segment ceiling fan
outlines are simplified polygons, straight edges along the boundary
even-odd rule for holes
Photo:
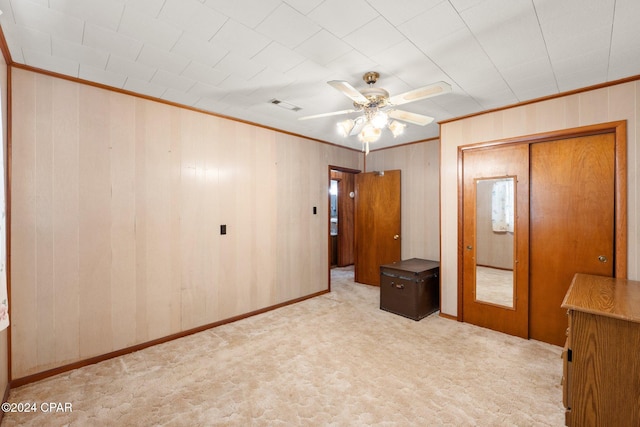
[[[374,87],[379,77],[379,73],[372,71],[364,74],[363,79],[369,86],[359,91],[346,81],[336,80],[326,82],[331,86],[339,91],[352,100],[355,108],[301,117],[298,120],[305,120],[357,112],[362,112],[362,115],[354,119],[348,119],[338,123],[338,128],[345,137],[357,134],[363,144],[363,148],[368,154],[370,142],[375,142],[380,138],[382,129],[387,127],[395,137],[401,134],[406,126],[404,122],[424,126],[435,120],[428,116],[397,109],[397,106],[451,92],[451,87],[448,83],[440,82],[432,84],[391,97],[386,89]]]

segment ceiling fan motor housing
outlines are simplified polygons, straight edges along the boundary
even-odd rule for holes
[[[386,106],[388,102],[389,94],[387,91],[381,88],[368,87],[359,91],[367,98],[368,102],[364,105],[360,104],[361,107],[376,108],[374,107],[380,108]],[[354,103],[354,105],[358,105],[358,103]]]
[[[381,88],[377,88],[373,87],[379,77],[379,72],[371,71],[363,74],[363,79],[368,85],[368,87],[359,91],[368,99],[368,104],[360,104],[359,106],[363,108],[381,108],[387,105],[389,97],[389,93],[385,90]],[[358,106],[358,102],[353,104]]]

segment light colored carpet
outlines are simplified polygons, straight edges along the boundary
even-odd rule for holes
[[[417,322],[379,309],[379,288],[354,283],[349,269],[337,269],[332,284],[332,292],[303,302],[21,387],[11,391],[9,402],[68,402],[73,404],[71,413],[6,413],[2,425],[63,426],[145,426],[158,425],[181,426],[287,426],[291,425],[382,426],[562,426],[564,422],[561,388],[561,348],[536,341],[529,341],[439,317],[437,313]]]

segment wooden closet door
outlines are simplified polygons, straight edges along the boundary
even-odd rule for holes
[[[560,307],[575,272],[607,276],[614,276],[615,194],[615,137],[613,133],[604,134],[531,144],[530,254],[530,305],[529,332],[530,338],[558,345],[564,345],[567,322],[566,310]]]
[[[467,150],[463,152],[463,230],[462,235],[463,297],[462,320],[473,324],[524,338],[528,338],[528,262],[529,228],[528,223],[529,203],[529,148],[527,144],[520,144]],[[514,304],[512,308],[489,303],[479,300],[476,293],[476,269],[478,256],[483,255],[478,253],[476,198],[477,180],[506,176],[513,177],[515,181],[515,226],[513,256]]]

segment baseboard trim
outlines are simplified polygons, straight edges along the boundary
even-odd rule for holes
[[[447,314],[440,312],[439,316],[450,320],[459,320],[457,316],[455,316]]]
[[[10,381],[5,392],[5,402],[8,397],[10,388],[15,388],[83,367],[145,349],[149,347],[164,343],[190,335],[247,318],[316,297],[331,292],[327,289],[322,291],[267,307],[247,313],[201,326],[129,347],[86,359],[16,379]]]

